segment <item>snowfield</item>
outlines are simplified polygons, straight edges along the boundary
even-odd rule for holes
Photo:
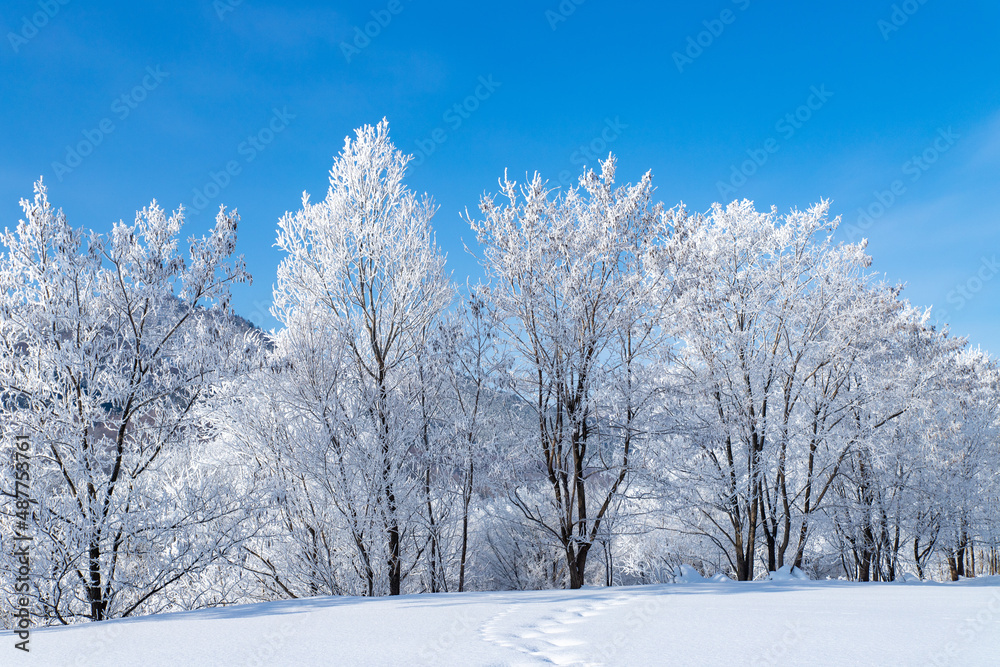
[[[549,591],[411,595],[394,598],[314,598],[163,615],[33,631],[30,664],[52,666],[110,666],[402,665],[1000,665],[1000,576],[948,584],[926,583],[861,584],[835,581],[814,582],[794,580],[746,583],[715,581],[648,586]]]

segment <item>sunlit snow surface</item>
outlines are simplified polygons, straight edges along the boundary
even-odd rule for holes
[[[30,657],[15,655],[12,636],[6,632],[3,664],[102,666],[416,665],[1000,665],[1000,577],[967,580],[954,584],[913,583],[867,584],[801,581],[789,577],[778,581],[746,583],[707,581],[652,586],[553,591],[412,595],[393,599],[315,598],[157,616],[32,632]]]

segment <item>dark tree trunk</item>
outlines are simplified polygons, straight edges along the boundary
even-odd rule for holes
[[[390,450],[387,375],[383,359],[377,355],[377,371],[375,375],[378,400],[376,405],[377,423],[382,439],[381,447],[382,461],[382,479],[384,499],[386,506],[387,571],[390,595],[401,595],[401,573],[400,534],[397,515],[397,505],[394,491],[392,462]]]
[[[438,536],[431,495],[431,471],[429,465],[425,471],[425,492],[427,512],[428,512],[430,549],[429,554],[429,592],[434,593],[439,592],[438,563]],[[427,437],[425,432],[425,442]]]
[[[466,484],[463,491],[463,508],[461,549],[458,592],[464,592],[467,555],[469,512],[469,506],[472,494],[474,474],[474,464],[470,456],[469,468],[468,468]]]
[[[864,548],[861,553],[860,562],[858,566],[858,581],[865,582],[870,582],[871,564],[871,556],[870,551],[866,548]]]
[[[954,555],[950,555],[946,558],[949,566],[950,578],[953,581],[958,581],[959,575],[958,568],[956,563],[956,559]]]
[[[767,547],[767,565],[769,573],[777,570],[776,545],[775,538],[770,529],[770,527],[765,527],[765,539]]]
[[[400,540],[398,522],[396,518],[396,500],[390,484],[386,491],[389,519],[387,528],[388,540],[388,557],[387,561],[390,595],[400,595],[401,589],[401,573]]]
[[[871,573],[874,556],[874,535],[870,522],[866,521],[863,531],[860,559],[859,574],[858,581],[867,582],[871,581]]]
[[[91,610],[91,621],[105,621],[107,602],[104,597],[101,572],[101,550],[99,537],[91,541],[88,552],[89,578],[87,592]]]
[[[570,589],[580,589],[585,583],[585,569],[588,553],[591,545],[588,543],[577,545],[577,549],[571,544],[567,549],[567,561],[570,578]]]
[[[388,576],[390,595],[400,595],[401,574],[400,535],[397,516],[397,506],[391,477],[392,473],[391,464],[389,458],[388,443],[384,442],[383,447],[384,464],[383,471],[384,492],[386,503],[386,522],[388,554],[387,558]]]

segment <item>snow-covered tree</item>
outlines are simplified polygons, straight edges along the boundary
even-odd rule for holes
[[[482,533],[484,527],[471,524],[477,510],[481,511],[483,491],[489,488],[490,471],[495,469],[498,458],[492,455],[499,442],[505,441],[501,433],[510,431],[509,403],[499,382],[504,377],[507,360],[499,346],[491,314],[477,288],[470,288],[468,296],[461,301],[454,315],[442,321],[438,338],[442,356],[442,371],[447,383],[444,399],[442,424],[445,448],[441,465],[450,472],[441,476],[450,489],[457,506],[455,531],[457,544],[451,559],[457,560],[457,591],[466,590],[470,560],[477,558],[475,551],[469,549],[474,533]]]
[[[781,216],[774,210],[759,213],[747,200],[714,206],[708,215],[689,215],[681,208],[670,213],[674,232],[662,255],[670,283],[671,332],[680,346],[673,374],[688,403],[678,409],[677,427],[687,446],[680,460],[667,461],[677,469],[668,472],[687,523],[682,529],[709,537],[728,557],[737,579],[753,579],[759,548],[767,549],[764,564],[770,572],[788,563],[801,567],[819,515],[833,500],[841,475],[870,451],[876,432],[885,430],[911,406],[934,372],[908,363],[908,337],[919,315],[898,297],[899,289],[877,283],[866,272],[870,262],[862,244],[835,245],[831,239],[839,221],[827,218],[827,202]],[[902,367],[912,371],[905,379],[897,373]]]
[[[655,337],[649,332],[658,325],[650,312],[645,262],[648,244],[658,236],[659,211],[651,204],[652,186],[649,172],[635,185],[614,187],[616,161],[610,156],[599,175],[589,170],[567,193],[553,196],[539,175],[522,187],[505,178],[501,183],[503,203],[487,195],[480,202],[481,220],[469,220],[483,250],[482,263],[489,279],[483,294],[495,316],[499,331],[514,358],[509,377],[511,391],[533,412],[534,434],[511,437],[512,446],[527,444],[517,459],[518,477],[510,482],[509,497],[525,516],[560,546],[564,556],[569,587],[577,588],[585,584],[587,559],[632,470],[639,405],[626,393]],[[547,485],[546,503],[527,488]]]
[[[338,419],[337,429],[346,424],[352,432],[336,444],[328,440],[332,462],[354,460],[370,494],[356,500],[344,495],[344,512],[353,517],[375,512],[380,527],[378,541],[369,529],[357,536],[371,560],[378,558],[385,564],[385,582],[378,582],[378,590],[398,595],[405,575],[403,542],[415,539],[419,477],[406,461],[421,432],[404,388],[414,370],[414,361],[422,350],[422,333],[429,329],[452,298],[453,289],[444,270],[444,258],[435,245],[429,224],[435,208],[430,198],[416,196],[402,183],[408,159],[391,142],[385,119],[375,127],[365,126],[347,140],[330,173],[330,186],[326,199],[313,205],[306,194],[300,210],[280,219],[277,244],[287,255],[279,265],[273,313],[288,328],[299,327],[308,313],[309,326],[331,331],[330,343],[344,346],[346,355],[335,386],[320,388],[328,392],[353,392],[352,396],[337,399],[349,408]],[[354,494],[353,488],[335,487],[332,492]],[[373,566],[364,575],[371,581],[375,571]]]
[[[213,384],[240,367],[247,344],[229,322],[229,287],[249,279],[241,259],[229,261],[235,250],[238,215],[221,210],[209,236],[191,239],[188,260],[177,246],[184,213],[166,214],[155,202],[138,213],[133,224],[117,223],[106,237],[69,226],[62,212],[53,209],[39,180],[33,201],[21,200],[25,218],[0,238],[6,250],[0,262],[0,377],[5,441],[20,433],[32,441],[36,533],[33,551],[36,563],[33,594],[46,617],[67,623],[80,618],[99,620],[170,608],[169,593],[239,543],[240,499],[226,495],[217,474],[224,467],[210,452],[212,430],[200,409]]]

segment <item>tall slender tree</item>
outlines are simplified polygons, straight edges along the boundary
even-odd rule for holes
[[[650,239],[656,239],[659,211],[651,204],[652,186],[649,172],[635,185],[614,187],[616,161],[610,156],[599,174],[586,171],[577,187],[554,197],[539,175],[522,188],[506,178],[501,184],[505,204],[485,195],[480,204],[482,219],[470,221],[484,250],[482,262],[490,281],[484,295],[515,358],[510,378],[513,391],[534,411],[535,432],[528,442],[533,452],[524,459],[523,477],[512,485],[509,496],[524,516],[552,536],[563,551],[570,589],[584,586],[588,556],[632,471],[634,415],[626,402],[601,401],[602,392],[611,388],[620,374],[635,371],[636,356],[647,351],[652,339],[639,334],[650,317],[644,264]],[[550,507],[540,505],[520,488],[533,482],[531,472],[538,464],[549,488]]]
[[[350,376],[367,422],[367,437],[356,438],[350,445],[363,448],[378,476],[377,510],[383,527],[383,543],[379,552],[385,555],[388,594],[399,595],[404,576],[402,543],[410,526],[413,473],[405,465],[406,454],[414,440],[413,422],[399,390],[421,345],[420,333],[428,329],[453,297],[453,289],[444,269],[445,260],[435,244],[429,224],[436,208],[429,197],[417,197],[402,182],[409,159],[391,143],[387,120],[358,129],[354,139],[348,138],[330,173],[330,186],[326,199],[313,205],[305,194],[300,211],[287,214],[279,221],[277,244],[287,255],[279,265],[273,313],[287,326],[293,326],[298,313],[307,310],[337,332],[349,353]]]

